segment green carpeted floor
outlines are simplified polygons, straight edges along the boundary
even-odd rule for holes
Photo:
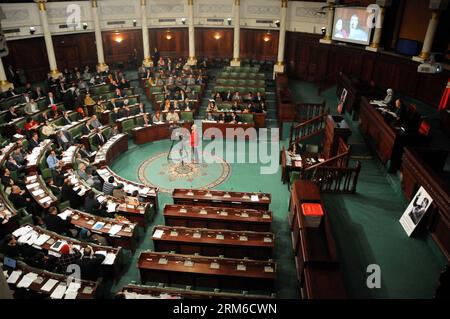
[[[349,141],[358,159],[362,160],[362,169],[356,195],[323,195],[326,210],[330,216],[349,298],[432,298],[439,273],[447,261],[429,237],[409,238],[400,226],[398,220],[407,204],[400,191],[398,177],[387,174],[385,169],[366,145],[358,130],[357,124],[346,118],[352,127],[353,133]],[[227,179],[215,189],[243,191],[261,191],[271,193],[273,198],[271,209],[275,215],[272,230],[277,236],[274,260],[278,261],[278,274],[276,292],[279,298],[299,298],[289,230],[286,217],[288,207],[289,193],[287,187],[280,182],[280,171],[272,175],[260,175],[260,163],[252,164],[231,164],[231,170]],[[112,164],[112,169],[120,175],[131,180],[138,181],[138,168],[141,163],[156,154],[169,151],[170,141],[162,141],[139,146],[133,145],[130,140],[130,149]],[[317,89],[313,84],[293,81],[291,85],[295,100],[300,101],[318,102],[325,99],[332,112],[336,109],[337,101],[335,94],[335,88],[325,91],[321,96],[317,96]],[[165,223],[160,212],[143,236],[136,254],[132,257],[124,274],[113,290],[117,290],[131,282],[140,282],[138,271],[136,267],[139,251],[153,248],[150,238],[151,226]],[[366,285],[367,267],[370,263],[381,266],[381,289],[368,289]],[[172,202],[170,195],[166,193],[160,193],[159,198],[160,207]],[[289,125],[285,125],[285,137],[289,129]],[[286,140],[281,143],[286,144]]]

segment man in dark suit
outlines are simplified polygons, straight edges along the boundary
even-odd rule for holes
[[[64,236],[71,236],[72,234],[70,231],[72,227],[70,221],[70,216],[68,216],[65,221],[59,216],[58,215],[58,211],[56,207],[53,206],[49,208],[48,213],[44,218],[44,221],[47,228],[49,230]]]
[[[58,130],[56,137],[58,145],[64,150],[67,150],[70,146],[74,144],[73,138],[69,132],[64,130],[60,130],[59,132]]]
[[[92,141],[93,145],[99,148],[106,143],[107,139],[99,129],[97,129],[95,130],[96,134],[93,137]]]
[[[73,186],[69,178],[66,178],[62,187],[61,194],[61,202],[68,201],[70,202],[70,207],[75,208],[77,208],[81,206],[82,200],[78,194],[73,190]]]
[[[105,256],[101,254],[94,254],[92,249],[89,245],[83,249],[83,257],[76,262],[80,267],[81,279],[86,280],[96,281],[101,275],[101,266],[105,258]]]
[[[38,133],[34,132],[36,133],[33,133],[31,139],[28,140],[28,151],[31,152],[34,148],[39,146],[40,142],[39,140]]]
[[[20,116],[17,111],[16,112],[13,106],[10,106],[8,112],[5,113],[4,119],[6,123],[8,123],[15,119],[19,118]]]
[[[92,131],[92,129],[90,125],[90,121],[88,121],[90,120],[86,121],[82,128],[82,135],[89,135]]]
[[[230,117],[230,121],[228,121],[235,124],[241,122],[241,118],[234,112],[233,111]]]
[[[65,92],[63,96],[63,100],[64,106],[66,110],[74,110],[75,108],[75,102],[76,96],[75,96],[73,88],[71,88]]]
[[[62,120],[62,124],[65,125],[63,126],[68,125],[72,123],[72,121],[69,116],[69,112],[68,111],[64,111],[63,113]]]
[[[265,102],[265,98],[261,95],[261,92],[257,92],[255,97],[253,98],[253,102],[256,103],[263,103]]]
[[[56,97],[55,98],[52,92],[49,92],[48,94],[47,101],[47,105],[51,105],[56,104],[58,103]]]

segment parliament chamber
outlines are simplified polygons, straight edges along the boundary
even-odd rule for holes
[[[0,299],[218,299],[274,301],[282,299],[307,300],[342,299],[441,299],[450,298],[450,7],[446,0],[167,0],[78,0],[9,0],[0,2]]]

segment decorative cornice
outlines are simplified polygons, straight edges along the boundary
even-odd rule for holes
[[[287,8],[288,6],[288,0],[281,0],[281,7]]]
[[[146,6],[147,1],[146,0],[142,0],[140,1],[141,5],[142,6]]]
[[[239,6],[240,4],[240,0],[235,0],[234,3],[234,5]]]
[[[194,0],[188,0],[188,4],[189,6],[193,6],[194,4]]]
[[[91,0],[91,4],[93,8],[98,8],[98,5],[97,0]]]

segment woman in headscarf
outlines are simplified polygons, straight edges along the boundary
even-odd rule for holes
[[[386,92],[387,94],[384,100],[382,101],[387,105],[389,105],[393,103],[394,101],[394,92],[390,87]]]

